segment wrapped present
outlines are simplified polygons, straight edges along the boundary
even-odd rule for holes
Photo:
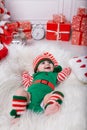
[[[63,14],[57,15],[59,14],[53,14],[53,21],[57,23],[62,23],[66,22],[66,19],[64,15]]]
[[[6,25],[9,30],[19,31],[17,30],[20,28],[23,30],[31,30],[31,23],[28,21],[14,21],[16,22],[7,23]]]
[[[77,15],[73,17],[72,22],[72,30],[76,30],[84,32],[86,29],[87,31],[87,15],[81,15],[83,16]]]
[[[81,45],[83,45],[87,46],[87,30],[84,32],[83,33],[82,38]]]
[[[72,34],[71,43],[74,45],[83,45],[87,46],[87,32],[75,31],[73,31]]]
[[[77,15],[82,15],[80,16],[85,15],[87,14],[87,8],[86,8],[81,7],[77,9]]]
[[[31,39],[32,38],[31,33],[31,31],[32,27],[30,22],[28,21],[20,21],[16,22],[18,23],[18,34],[20,29],[21,29],[25,35],[25,39]]]
[[[32,27],[30,22],[28,21],[15,21],[17,22],[12,22],[8,24],[6,24],[7,27],[9,31],[13,31],[13,35],[16,35],[20,33],[20,29],[22,33],[23,32],[25,35],[26,40],[27,39],[31,39],[31,29]]]
[[[0,40],[2,43],[9,44],[12,42],[13,37],[12,33],[6,30],[5,29],[3,34],[0,34]]]
[[[1,27],[0,25],[0,42],[7,44],[10,44],[12,40],[13,36],[12,31],[9,31],[8,28],[7,29],[4,23]]]
[[[47,25],[46,30],[46,39],[51,40],[56,40],[69,41],[70,37],[71,24],[69,22],[63,23],[56,23],[51,20],[48,21],[46,27]]]
[[[7,23],[5,26],[8,30],[8,31],[16,33],[18,29],[19,25],[18,22],[9,22],[11,23]]]
[[[31,32],[32,31],[27,30],[23,31],[25,35],[26,39],[31,39],[32,37]]]
[[[24,30],[31,30],[31,23],[28,21],[18,21],[19,28],[22,28]]]

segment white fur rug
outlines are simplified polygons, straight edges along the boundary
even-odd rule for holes
[[[44,114],[38,115],[29,111],[26,112],[20,119],[20,121],[13,125],[10,124],[11,118],[9,114],[9,113],[11,109],[11,103],[12,97],[14,94],[17,88],[21,86],[21,74],[24,70],[28,70],[31,74],[33,73],[32,62],[34,57],[43,52],[48,51],[52,53],[56,58],[59,62],[59,64],[63,66],[64,67],[68,66],[68,62],[69,60],[72,56],[76,56],[77,52],[77,51],[70,50],[66,49],[67,44],[65,45],[65,49],[57,43],[44,41],[42,42],[36,42],[31,43],[27,46],[25,46],[17,44],[12,44],[8,47],[9,51],[9,55],[4,59],[0,62],[0,130],[87,130],[87,121],[86,123],[87,115],[87,83],[86,85],[81,83],[75,76],[72,72],[69,78],[65,81],[59,85],[57,89],[62,91],[65,95],[64,102],[62,106],[60,111],[53,115],[48,116],[44,116]],[[81,48],[79,46],[77,50]],[[81,55],[81,52],[80,54],[77,55]]]

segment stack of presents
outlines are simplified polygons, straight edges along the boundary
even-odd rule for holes
[[[77,13],[77,15],[73,16],[72,23],[72,37],[71,41],[73,45],[86,45],[87,47],[87,9],[85,8],[78,8]]]
[[[10,44],[12,42],[13,38],[19,36],[20,33],[21,37],[19,38],[22,38],[26,40],[27,39],[31,39],[31,23],[28,21],[17,21],[13,22],[6,22],[3,26],[2,24],[0,28],[2,29],[2,32],[0,32],[1,42],[4,42],[6,44]]]
[[[13,38],[11,39],[19,37],[23,40],[26,40],[31,39],[31,26],[32,28],[30,21],[16,21],[9,23],[5,24],[5,26],[7,29],[7,31],[12,33],[11,37]]]
[[[70,39],[71,25],[71,23],[70,22],[66,20],[65,16],[61,14],[60,15],[56,14],[54,14],[53,17],[53,19],[48,21],[46,25],[46,39],[49,40],[54,40],[69,41]]]
[[[8,49],[7,45],[11,44],[15,36],[19,36],[22,38],[20,39],[28,40],[26,39],[31,39],[31,25],[30,21],[11,21],[11,17],[10,13],[5,6],[5,4],[4,0],[0,0],[0,60],[1,60],[7,56],[8,54]]]
[[[31,25],[30,21],[12,21],[11,18],[10,12],[6,9],[5,4],[6,3],[2,0],[0,0],[0,43],[10,44],[15,36],[18,36],[19,33],[21,36],[21,38],[26,39],[31,39]]]
[[[67,41],[71,40],[71,44],[74,45],[82,45],[87,46],[87,9],[85,8],[78,8],[77,11],[77,15],[73,16],[72,21],[72,22],[67,21],[64,15],[56,15],[58,14],[53,15],[53,20],[49,20],[47,23],[46,28],[46,39],[51,40],[56,40]]]
[[[86,9],[84,8],[79,8],[77,12],[77,15],[72,17],[72,22],[68,21],[64,15],[62,14],[54,14],[52,20],[48,20],[46,24],[45,34],[45,38],[48,40],[56,40],[67,41],[71,40],[71,43],[74,45],[86,45],[87,47],[87,16]],[[11,18],[10,13],[5,7],[5,2],[4,4],[3,0],[0,0],[0,43],[10,44],[14,37],[20,35],[21,35],[21,38],[26,40],[27,39],[31,39],[32,37],[32,33],[31,35],[32,29],[32,25],[30,21],[11,21]]]

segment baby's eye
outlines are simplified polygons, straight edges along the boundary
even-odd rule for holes
[[[45,64],[45,61],[44,61],[42,62],[41,63],[41,64]]]
[[[50,61],[47,62],[50,64],[52,64],[52,62]]]

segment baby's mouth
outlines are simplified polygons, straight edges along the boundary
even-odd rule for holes
[[[50,69],[50,67],[45,67],[45,69]]]

